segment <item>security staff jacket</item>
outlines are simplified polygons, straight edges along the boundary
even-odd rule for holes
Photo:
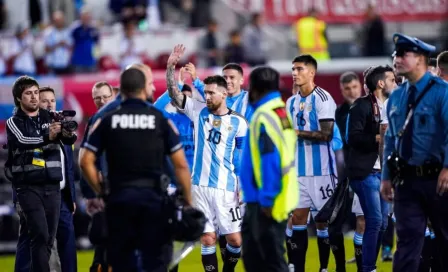
[[[421,79],[414,84],[417,90],[416,97],[419,97],[422,92],[432,79],[436,82],[424,96],[415,108],[413,122],[412,155],[407,163],[416,166],[420,166],[427,162],[438,163],[442,164],[444,168],[448,168],[448,83],[440,78],[432,75],[428,71]],[[385,144],[382,177],[382,180],[390,180],[390,175],[387,163],[387,158],[393,151],[397,151],[399,156],[402,157],[402,150],[398,140],[398,134],[401,130],[406,119],[407,113],[408,90],[411,84],[408,80],[391,93],[387,107],[387,114],[389,122],[389,126],[385,136]]]
[[[245,203],[257,203],[262,207],[272,207],[272,217],[279,222],[286,220],[289,214],[296,206],[298,202],[298,184],[296,175],[297,171],[295,164],[295,154],[297,138],[293,128],[291,118],[288,113],[279,92],[273,92],[268,94],[254,105],[255,110],[246,139],[242,157],[243,159],[240,176],[244,199]]]
[[[108,178],[111,194],[118,191],[122,188],[133,187],[130,183],[137,180],[148,179],[159,181],[161,176],[164,172],[164,166],[165,156],[173,153],[177,151],[182,147],[177,130],[170,120],[165,117],[162,112],[152,106],[148,107],[147,102],[137,99],[127,99],[115,110],[105,115],[103,119],[98,119],[93,125],[91,129],[91,134],[84,147],[100,155],[105,150],[106,161],[108,165]]]
[[[38,116],[32,117],[26,115],[19,107],[15,114],[7,120],[6,126],[8,145],[8,161],[6,166],[7,170],[11,172],[13,186],[56,184],[60,182],[63,178],[61,156],[61,148],[65,145],[73,145],[77,138],[75,134],[72,138],[59,137],[54,141],[49,140],[49,127],[52,121],[49,112],[40,108]]]
[[[375,96],[370,94],[366,96],[358,98],[351,107],[347,118],[346,133],[346,141],[349,147],[348,156],[346,163],[347,174],[350,179],[362,180],[371,173],[378,158],[379,149],[379,145],[376,139],[376,135],[379,135],[381,117],[379,105]]]

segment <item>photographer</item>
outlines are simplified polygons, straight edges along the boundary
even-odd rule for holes
[[[16,110],[13,116],[7,120],[6,126],[8,145],[8,160],[5,166],[6,173],[12,182],[13,187],[16,192],[20,210],[24,217],[30,239],[31,263],[33,271],[39,271],[50,272],[49,259],[59,220],[61,203],[60,182],[64,180],[61,148],[65,145],[72,145],[76,140],[75,134],[62,128],[61,123],[53,121],[48,110],[39,109],[39,87],[36,80],[26,76],[21,76],[15,82],[12,89]]]

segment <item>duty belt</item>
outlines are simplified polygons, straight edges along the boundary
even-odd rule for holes
[[[439,174],[443,167],[441,164],[435,163],[429,163],[431,164],[426,164],[418,166],[411,165],[407,164],[405,164],[400,167],[400,171],[399,176],[404,179],[415,178],[415,177],[424,178],[438,178]]]

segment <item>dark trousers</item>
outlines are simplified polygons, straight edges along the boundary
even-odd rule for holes
[[[441,254],[435,258],[441,271],[448,271],[448,260],[447,256],[448,248],[448,192],[441,196],[436,193],[437,180],[417,180],[405,180],[403,185],[397,186],[395,189],[394,209],[396,220],[397,242],[397,250],[394,256],[393,263],[393,272],[399,272],[403,271],[410,272],[417,271],[420,263],[420,256],[423,246],[428,218],[431,222],[436,238],[436,243],[437,253]]]
[[[16,188],[17,196],[20,208],[19,211],[21,225],[17,250],[15,271],[50,272],[49,261],[51,252],[58,226],[58,222],[60,217],[61,199],[59,184],[55,185],[41,186],[24,186]],[[25,267],[31,263],[31,269],[25,270],[20,270]]]
[[[247,203],[242,226],[243,252],[242,256],[246,272],[256,272],[260,271],[271,272],[288,272],[288,267],[284,256],[285,254],[285,237],[284,233],[286,228],[286,221],[279,223],[272,219],[267,217],[262,213],[259,205]]]
[[[173,243],[172,234],[169,230],[168,220],[163,220],[167,218],[163,203],[160,197],[155,192],[153,196],[149,195],[145,203],[129,202],[120,201],[116,202],[109,201],[106,206],[107,227],[108,231],[107,252],[108,263],[112,268],[114,272],[131,271],[130,267],[136,267],[136,249],[140,252],[143,270],[157,272],[166,272],[172,257]]]

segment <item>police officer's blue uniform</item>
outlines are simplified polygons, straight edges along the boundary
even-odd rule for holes
[[[396,218],[396,226],[398,239],[397,250],[394,257],[394,271],[417,271],[423,245],[427,220],[431,221],[436,236],[438,251],[443,255],[439,263],[441,271],[448,271],[448,192],[441,196],[436,193],[436,188],[440,171],[444,168],[448,168],[448,84],[441,79],[427,72],[414,83],[407,81],[392,93],[389,99],[387,111],[389,127],[385,137],[384,162],[382,176],[383,181],[391,180],[391,166],[388,162],[388,157],[395,151],[400,159],[399,183],[394,185],[394,210]],[[396,48],[396,58],[404,58],[408,51],[428,56],[430,52],[435,51],[435,47],[417,39],[400,34],[395,34],[393,38]],[[412,117],[403,134],[399,134],[402,129],[408,114],[408,105],[414,103],[431,81],[434,83],[416,106]]]
[[[172,235],[168,229],[167,211],[164,210],[163,197],[161,191],[160,177],[163,173],[163,163],[166,155],[175,152],[182,147],[178,136],[160,111],[141,100],[135,99],[127,99],[121,103],[120,107],[106,115],[102,118],[99,124],[93,131],[84,147],[100,155],[104,149],[108,167],[108,178],[110,193],[107,198],[108,245],[107,249],[108,261],[114,271],[128,271],[134,262],[133,253],[135,249],[139,249],[142,255],[143,264],[145,271],[163,271],[171,259],[172,249]],[[137,118],[143,118],[141,122],[133,122]]]

